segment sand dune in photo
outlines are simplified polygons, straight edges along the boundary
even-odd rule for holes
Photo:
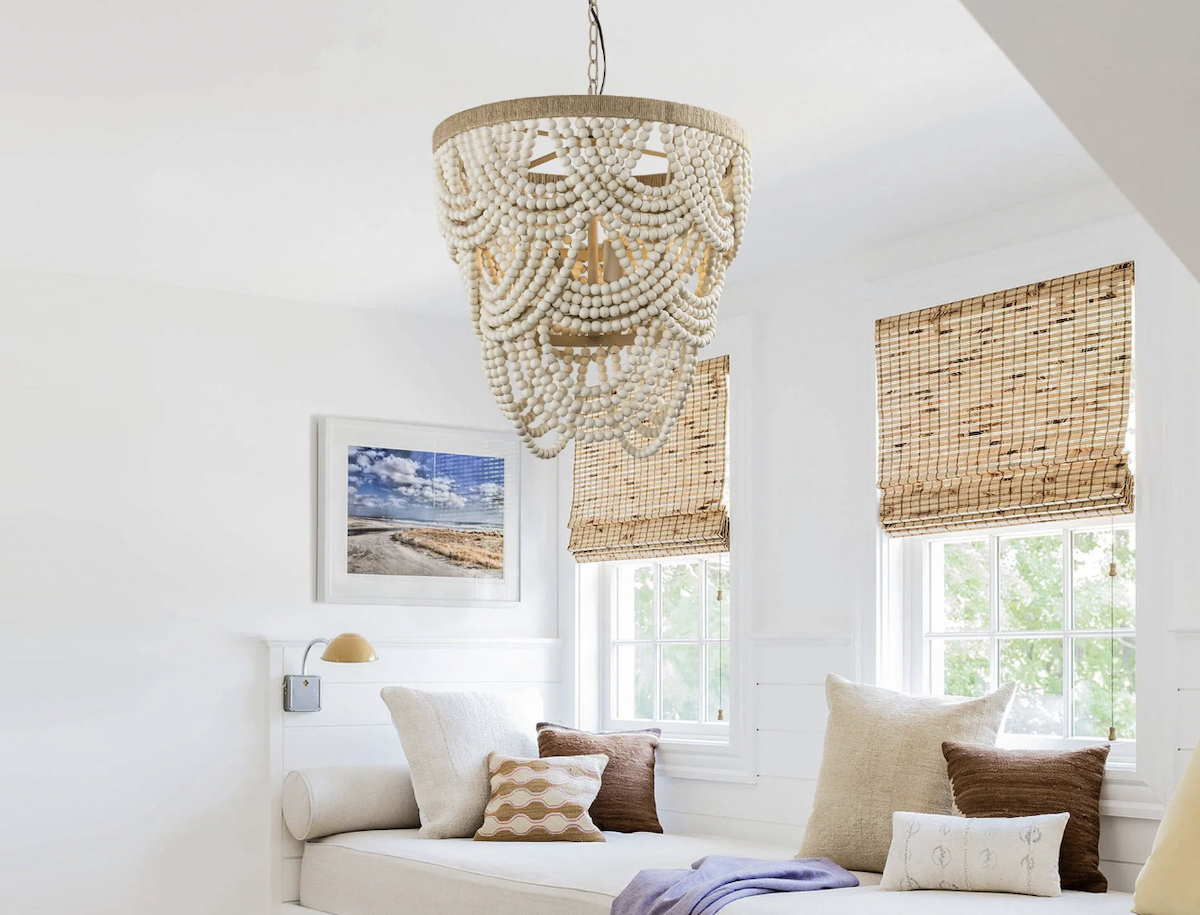
[[[503,574],[503,532],[497,531],[415,527],[405,523],[373,518],[349,517],[347,532],[347,572],[354,574],[487,578],[501,578]]]
[[[394,541],[437,555],[474,569],[483,570],[503,570],[504,535],[502,531],[480,530],[459,530],[443,528],[411,528],[395,532],[391,536]]]

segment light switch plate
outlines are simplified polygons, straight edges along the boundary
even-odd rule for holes
[[[311,675],[285,675],[283,681],[283,706],[285,711],[294,712],[316,712],[321,710],[321,682],[319,676]]]

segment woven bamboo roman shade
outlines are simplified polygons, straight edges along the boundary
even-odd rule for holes
[[[902,536],[985,526],[1126,513],[1133,510],[1133,483],[1126,438],[1131,403],[1133,263],[1129,262],[879,320],[876,325],[878,388],[880,519],[886,532]]]
[[[699,362],[691,391],[676,426],[662,448],[648,458],[635,459],[615,441],[575,443],[573,501],[569,523],[570,531],[569,548],[579,563],[729,551],[729,514],[725,503],[729,358],[725,356]]]

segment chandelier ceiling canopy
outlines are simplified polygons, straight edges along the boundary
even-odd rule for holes
[[[649,99],[600,95],[603,85],[597,52],[605,53],[595,0],[587,4],[592,35],[588,94],[508,100],[463,111],[438,124],[433,139],[439,225],[466,290],[488,382],[496,401],[534,455],[552,459],[575,437],[587,442],[616,439],[637,458],[655,453],[669,436],[692,384],[699,349],[712,341],[725,273],[741,245],[751,187],[749,137],[735,121],[703,108]]]

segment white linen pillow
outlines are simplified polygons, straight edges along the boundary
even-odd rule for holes
[[[812,810],[800,852],[800,857],[826,857],[848,870],[881,872],[887,859],[892,829],[892,814],[897,811],[948,814],[952,811],[953,798],[942,746],[944,740],[993,745],[1016,688],[1008,683],[995,692],[976,699],[911,696],[829,675],[825,681],[829,714],[822,761]]]
[[[420,813],[420,838],[472,837],[482,825],[489,796],[488,754],[492,752],[518,757],[536,757],[538,752],[533,730],[520,727],[513,718],[512,699],[489,693],[423,691],[404,687],[386,687],[380,693],[392,716],[412,775],[413,787]]]
[[[1060,848],[1070,813],[1007,818],[971,818],[897,811],[893,816],[893,837],[879,889],[883,890],[940,890],[974,892],[997,892],[1049,897],[1061,895],[1059,864]]]

